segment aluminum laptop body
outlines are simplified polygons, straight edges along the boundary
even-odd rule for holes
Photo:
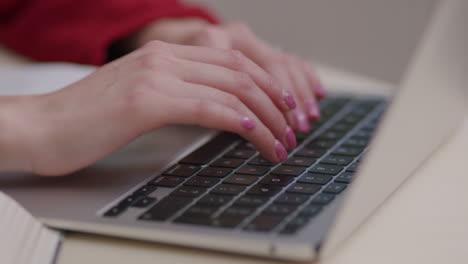
[[[468,58],[465,53],[468,46],[468,33],[466,29],[468,13],[468,2],[463,0],[440,2],[399,91],[393,96],[387,110],[356,177],[343,195],[336,199],[298,233],[292,236],[225,230],[208,227],[137,221],[141,210],[129,209],[127,213],[117,218],[106,218],[101,215],[112,203],[137,189],[146,181],[166,169],[186,155],[212,138],[218,132],[192,127],[169,127],[143,137],[99,163],[69,176],[50,178],[18,173],[4,173],[0,175],[0,185],[3,191],[15,199],[45,224],[53,228],[114,236],[236,253],[292,260],[310,260],[330,254],[347,238],[419,167],[443,144],[449,139],[467,113],[468,97]],[[156,196],[162,197],[168,193],[161,187]]]

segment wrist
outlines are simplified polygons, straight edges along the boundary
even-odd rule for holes
[[[0,134],[0,171],[17,172],[31,172],[32,168],[28,153],[28,144],[30,141],[27,135],[27,127],[24,125],[26,121],[23,107],[26,107],[25,101],[28,96],[0,96],[0,128],[2,132]]]

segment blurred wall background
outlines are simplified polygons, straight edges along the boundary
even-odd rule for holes
[[[256,33],[265,39],[295,53],[311,58],[320,63],[393,83],[397,83],[400,79],[431,15],[437,0],[297,0],[186,0],[190,2],[201,3],[213,9],[226,21],[243,21],[250,25]]]

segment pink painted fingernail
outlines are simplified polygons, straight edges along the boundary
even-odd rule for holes
[[[254,121],[247,117],[243,117],[241,121],[242,126],[247,129],[250,130],[254,129],[256,125]]]
[[[279,162],[283,162],[283,161],[287,160],[288,156],[287,152],[284,146],[277,140],[275,140],[275,150],[277,158]]]
[[[327,92],[326,91],[321,83],[317,83],[316,88],[317,94],[319,98],[323,98],[327,96]]]
[[[297,106],[294,98],[290,92],[286,90],[283,90],[283,99],[286,105],[288,106],[289,110],[295,109],[296,107]]]
[[[291,127],[287,126],[286,131],[285,139],[286,145],[289,148],[287,149],[292,149],[296,147],[297,145],[297,143],[295,135]]]
[[[308,120],[308,119],[305,113],[301,111],[297,111],[296,116],[296,123],[297,127],[300,132],[307,132],[310,130],[310,126]]]
[[[312,120],[319,120],[321,117],[320,111],[318,106],[317,102],[313,100],[310,100],[306,102],[307,110],[308,108],[308,113]]]

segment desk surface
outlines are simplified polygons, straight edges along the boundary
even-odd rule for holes
[[[466,248],[468,244],[468,207],[466,203],[468,199],[468,179],[464,165],[465,160],[468,155],[468,121],[454,137],[421,169],[402,186],[360,229],[332,257],[319,261],[325,264],[360,263],[468,263],[468,252]],[[187,249],[151,243],[83,234],[72,233],[66,235],[57,260],[57,264],[88,263],[189,263],[228,263],[273,264],[282,262],[231,255],[194,249]],[[363,78],[322,68],[320,72],[327,83],[336,88],[346,87],[356,91],[367,91],[387,93],[391,87]],[[376,91],[376,87],[382,88]]]

